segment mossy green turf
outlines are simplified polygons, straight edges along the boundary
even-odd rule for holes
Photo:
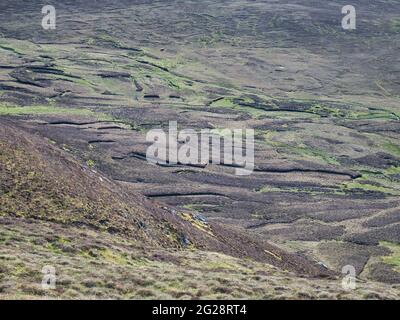
[[[388,242],[381,242],[381,245],[387,248],[392,252],[390,255],[382,257],[382,260],[386,263],[394,266],[396,270],[400,272],[400,244]]]

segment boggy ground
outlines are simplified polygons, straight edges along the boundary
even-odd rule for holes
[[[0,79],[1,101],[0,114],[15,121],[28,132],[43,136],[128,190],[142,193],[153,200],[191,212],[200,212],[211,221],[221,223],[273,242],[285,250],[300,253],[336,272],[346,265],[354,265],[360,278],[395,283],[400,281],[398,260],[400,228],[400,212],[399,77],[399,4],[392,1],[354,2],[358,13],[357,31],[341,30],[341,1],[325,3],[299,1],[184,1],[167,3],[150,1],[102,1],[94,3],[71,1],[56,5],[59,17],[56,31],[45,31],[40,28],[41,2],[24,4],[24,15],[19,1],[1,1]],[[197,129],[252,128],[256,129],[256,171],[249,177],[236,177],[231,167],[210,164],[204,168],[151,166],[143,159],[146,149],[145,135],[148,129],[166,127],[169,120],[177,120],[180,127]]]

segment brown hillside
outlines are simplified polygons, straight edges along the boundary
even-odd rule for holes
[[[52,145],[50,141],[24,131],[15,121],[1,119],[0,139],[1,211],[0,215],[18,218],[40,220],[59,223],[67,226],[84,227],[113,234],[119,234],[137,241],[141,246],[161,246],[167,248],[189,249],[194,248],[218,252],[241,258],[250,258],[303,274],[313,276],[327,276],[331,274],[317,265],[299,256],[287,253],[273,246],[251,238],[234,229],[216,223],[197,221],[190,212],[180,212],[160,205],[125,189],[105,176],[78,162],[66,152]]]

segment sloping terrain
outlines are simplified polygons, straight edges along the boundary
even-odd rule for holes
[[[97,172],[77,162],[64,151],[53,146],[50,142],[25,132],[13,121],[1,120],[0,139],[1,151],[0,158],[1,196],[0,220],[2,227],[0,233],[0,298],[38,298],[42,297],[75,298],[236,298],[356,298],[396,298],[397,291],[375,283],[369,284],[350,294],[341,293],[339,279],[303,258],[286,253],[270,245],[257,242],[239,233],[216,224],[197,221],[188,213],[172,212],[134,193],[128,192]],[[42,267],[52,264],[58,276],[56,291],[46,291],[41,287]],[[329,278],[325,281],[313,280],[310,284],[304,279],[298,278],[298,274],[315,278]],[[324,290],[318,289],[324,283]]]
[[[198,218],[190,212],[178,211],[147,200],[142,196],[129,191],[87,166],[79,163],[63,151],[53,146],[47,141],[18,129],[17,122],[2,119],[0,136],[1,150],[1,215],[18,219],[39,220],[80,227],[86,227],[96,231],[122,235],[145,246],[183,249],[190,247],[221,252],[242,258],[251,258],[304,274],[313,275],[329,276],[330,274],[307,260],[288,254],[270,245],[256,242],[231,228],[223,227],[216,223],[209,223]]]
[[[328,273],[340,274],[343,266],[353,265],[361,280],[386,282],[389,287],[400,282],[398,253],[400,240],[400,126],[399,95],[400,5],[395,1],[353,1],[358,17],[356,31],[344,31],[341,27],[343,1],[251,1],[237,0],[215,1],[63,1],[57,4],[57,30],[40,29],[42,1],[29,2],[2,0],[0,6],[0,113],[2,126],[17,127],[23,151],[7,162],[26,161],[32,151],[36,161],[15,163],[25,168],[23,179],[10,166],[6,174],[18,180],[3,180],[1,193],[14,185],[13,198],[2,197],[2,209],[8,218],[17,213],[26,218],[39,218],[50,223],[65,223],[123,236],[132,235],[137,241],[167,247],[183,248],[189,239],[197,248],[227,254],[239,258],[248,257],[299,273],[317,275],[323,268],[314,269],[317,262],[329,269]],[[181,128],[203,129],[252,128],[256,131],[255,173],[246,177],[235,176],[232,168],[224,165],[190,166],[151,166],[146,161],[146,131],[166,127],[171,120],[176,120]],[[19,183],[35,187],[36,175],[28,175],[40,163],[54,197],[48,197],[48,190],[24,188],[20,194]],[[192,226],[200,222],[192,217],[200,214],[205,217],[218,239]],[[61,148],[76,170],[71,179],[64,164],[46,158],[57,159]],[[259,250],[263,241],[273,242],[272,255]],[[46,201],[34,201],[37,211],[33,212],[30,191]],[[292,253],[282,262],[273,255]],[[43,143],[44,152],[33,151]],[[26,148],[32,136],[34,147]],[[11,143],[6,154],[14,150]]]

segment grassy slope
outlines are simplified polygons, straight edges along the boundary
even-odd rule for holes
[[[92,230],[66,226],[40,221],[32,222],[1,218],[2,227],[0,231],[0,299],[43,299],[48,298],[77,299],[157,299],[250,299],[324,299],[399,298],[398,292],[395,288],[372,282],[360,282],[357,290],[350,292],[342,290],[340,280],[313,280],[298,277],[267,264],[262,264],[251,260],[239,259],[222,254],[197,250],[178,251],[153,248],[143,248],[136,242],[120,236],[96,232]],[[47,291],[43,290],[40,285],[42,277],[41,268],[46,265],[53,265],[56,269],[57,285],[55,290]]]
[[[2,226],[0,233],[0,298],[185,298],[327,298],[396,297],[396,289],[379,284],[371,283],[354,292],[346,293],[340,288],[340,279],[320,280],[308,280],[266,263],[257,262],[251,259],[239,259],[225,254],[227,244],[238,247],[240,243],[257,248],[257,244],[247,242],[242,236],[237,235],[238,243],[232,242],[235,235],[213,225],[211,231],[212,236],[181,218],[162,216],[156,204],[151,204],[133,194],[126,194],[116,185],[103,176],[80,164],[63,152],[50,144],[17,128],[15,122],[2,120],[0,134],[1,203],[0,222]],[[46,265],[55,266],[58,279],[56,291],[46,291],[41,288],[42,268]],[[187,234],[193,242],[185,248],[179,240],[179,234]],[[280,256],[278,260],[291,258],[278,251],[268,251],[267,256]],[[278,261],[270,258],[270,262],[279,265]]]
[[[325,117],[329,117],[329,122],[333,122],[334,124],[342,125],[342,124],[350,125],[369,120],[379,123],[392,124],[394,128],[399,118],[396,99],[396,86],[394,81],[390,82],[388,78],[383,81],[376,81],[376,88],[371,89],[368,83],[353,82],[354,79],[345,80],[333,84],[325,77],[324,72],[334,69],[338,69],[338,66],[328,64],[333,61],[323,61],[330,67],[314,75],[318,78],[321,76],[326,87],[321,91],[331,98],[342,100],[344,105],[357,101],[379,108],[379,111],[373,111],[360,106],[352,106],[350,113],[348,109],[343,109],[342,106],[337,107],[329,104],[313,103],[317,95],[311,95],[311,100],[307,102],[308,105],[306,112],[287,113],[280,105],[274,112],[268,112],[259,107],[264,103],[253,103],[252,99],[248,99],[249,94],[256,94],[264,98],[264,94],[282,94],[286,96],[286,89],[268,88],[268,90],[245,88],[241,84],[250,82],[253,83],[253,79],[247,79],[245,76],[243,82],[230,75],[243,74],[235,69],[239,65],[244,65],[247,60],[231,61],[233,69],[229,67],[230,58],[224,59],[226,63],[214,64],[215,70],[213,70],[211,62],[214,60],[219,62],[219,58],[208,54],[208,47],[213,48],[214,44],[220,50],[231,52],[233,47],[228,46],[225,49],[219,39],[214,39],[211,36],[207,43],[204,43],[203,57],[192,54],[188,54],[183,64],[175,59],[175,54],[171,54],[172,58],[167,55],[165,59],[153,57],[148,52],[127,51],[113,51],[122,47],[118,38],[122,38],[129,34],[130,27],[121,28],[123,31],[120,35],[113,35],[112,37],[101,36],[95,37],[88,44],[96,46],[86,51],[79,47],[76,48],[75,39],[71,38],[69,34],[60,35],[60,41],[63,39],[71,40],[71,44],[51,45],[51,44],[35,45],[30,41],[17,41],[13,39],[1,39],[2,44],[0,45],[1,59],[5,65],[16,65],[19,72],[19,68],[24,69],[21,65],[26,65],[26,61],[21,58],[32,59],[36,62],[41,61],[46,66],[50,64],[48,58],[42,57],[45,54],[51,57],[53,72],[65,71],[65,74],[54,73],[45,76],[42,74],[35,79],[40,83],[40,78],[51,78],[63,90],[55,99],[60,100],[60,106],[64,106],[65,108],[55,108],[54,106],[14,107],[8,108],[0,106],[0,115],[21,115],[21,114],[43,115],[43,114],[57,114],[59,113],[91,116],[94,112],[83,107],[87,101],[68,98],[74,95],[82,98],[87,96],[94,96],[96,105],[103,101],[103,93],[110,92],[114,100],[104,100],[104,103],[120,107],[121,101],[124,101],[128,106],[127,110],[131,110],[131,100],[125,99],[125,96],[132,96],[132,81],[108,80],[97,75],[98,70],[114,70],[129,71],[136,80],[144,87],[144,92],[134,92],[134,98],[143,103],[143,93],[153,93],[153,91],[161,95],[161,100],[166,100],[170,93],[182,95],[185,99],[184,102],[194,106],[198,104],[203,104],[221,96],[228,97],[210,106],[215,107],[215,112],[222,109],[232,113],[234,111],[258,120],[271,117],[275,119],[293,119],[300,116],[318,120],[316,122],[323,121],[318,119],[326,119]],[[32,174],[36,169],[36,163],[41,163],[42,158],[33,157],[31,152],[26,150],[15,150],[13,145],[9,145],[7,149],[2,145],[0,149],[8,158],[8,164],[12,165],[17,157],[20,161],[7,172],[12,173],[19,191],[22,185],[24,193],[15,192],[10,199],[10,192],[0,200],[3,202],[1,208],[9,209],[7,215],[19,215],[26,218],[39,218],[53,221],[45,223],[53,223],[53,222],[63,223],[68,226],[72,221],[75,225],[95,227],[96,238],[105,236],[107,233],[98,233],[103,231],[125,232],[125,234],[136,234],[136,221],[131,221],[127,228],[123,217],[114,216],[113,211],[131,213],[137,215],[141,213],[131,209],[138,206],[137,203],[132,203],[127,207],[123,205],[125,200],[110,193],[89,195],[86,190],[90,190],[91,182],[99,178],[89,170],[87,172],[95,176],[90,182],[75,191],[75,185],[79,184],[69,183],[69,175],[61,176],[60,184],[55,183],[52,186],[55,189],[54,198],[49,197],[46,189],[41,190],[44,181],[47,187],[50,182],[42,179],[45,177]],[[338,165],[338,156],[342,155],[343,151],[340,147],[332,148],[333,144],[317,146],[309,142],[320,136],[320,128],[306,126],[301,136],[298,129],[294,127],[295,138],[292,143],[287,143],[287,136],[281,131],[274,132],[278,136],[273,147],[283,149],[285,154],[297,159],[305,159],[326,164]],[[373,165],[365,167],[354,166],[353,170],[373,170],[376,173],[364,175],[353,183],[345,183],[343,186],[333,191],[336,193],[372,193],[373,191],[387,195],[399,195],[398,180],[394,180],[397,173],[397,166],[389,169],[375,168]],[[43,95],[53,96],[55,94],[48,88],[44,90],[12,80],[8,75],[12,70],[5,69],[2,71],[2,81],[5,81],[4,84],[13,86],[17,85],[19,88],[33,90],[23,95],[21,90],[2,89],[0,98],[13,104],[26,106],[45,103],[47,101],[33,101]],[[310,81],[314,79],[305,79],[301,75],[309,71],[299,72],[299,79],[296,72],[295,76],[292,73],[291,69],[297,69],[298,63],[295,53],[286,57],[283,61],[273,61],[272,64],[289,63],[281,78],[284,79],[289,78],[285,75],[288,71],[300,83],[295,86],[296,90],[287,95],[294,98],[301,98],[303,93],[309,98],[314,89],[307,89],[309,86],[302,87],[303,81]],[[367,145],[368,153],[383,151],[398,157],[399,149],[396,136],[385,135],[385,129],[370,136],[373,138],[373,152],[371,145]],[[27,260],[25,254],[29,255],[30,246],[26,247],[26,252],[21,247],[4,246],[4,250],[11,250],[10,256],[5,255],[4,261],[15,261],[15,266],[11,262],[6,272],[13,272],[12,270],[16,270],[17,274],[21,271],[18,267],[20,261],[22,264],[30,260]],[[147,224],[156,227],[150,238],[143,238],[143,234],[140,234],[144,230],[138,229],[137,238],[149,240],[154,239],[155,242],[164,239],[167,243],[180,247],[179,241],[177,242],[177,231],[171,231],[171,238],[163,238],[163,234],[157,234],[158,225],[153,224],[151,221]],[[69,255],[54,249],[50,240],[50,248],[40,246],[40,251],[48,258],[62,257],[68,260],[72,257],[80,258],[79,250]],[[289,188],[289,189],[266,187],[260,190],[270,192],[281,191],[297,193],[298,192],[318,195],[322,192],[306,188]],[[6,234],[7,243],[15,241],[19,237],[23,229],[19,230],[4,231]],[[371,48],[384,48],[377,39],[382,39],[380,34],[372,34],[373,37],[365,40],[371,41]],[[86,270],[86,263],[89,265],[91,260],[84,258],[75,264],[74,270],[78,269]],[[259,24],[264,29],[254,32],[254,35],[260,35],[261,40],[268,40],[270,37],[261,32],[265,29],[265,21],[260,20]],[[339,38],[332,41],[330,38],[330,44],[337,44],[340,39],[345,43],[351,43],[353,47],[353,41],[348,41],[345,32]],[[76,293],[64,296],[72,297],[73,295],[94,296],[92,291],[86,293],[76,288]],[[20,37],[20,22],[17,25],[4,23],[8,27],[4,29],[9,31],[15,28]],[[45,263],[45,258],[35,255],[32,258],[34,264]],[[345,141],[345,145],[357,145],[363,141],[357,139]],[[394,43],[395,23],[390,26],[392,33],[386,35]],[[10,181],[1,180],[1,192],[10,186]],[[46,229],[41,229],[44,222],[40,222],[39,225],[32,224],[32,228],[36,228],[38,234]],[[22,257],[13,259],[12,250],[21,250]],[[145,45],[154,45],[154,32],[145,40],[149,40]],[[13,170],[27,164],[33,166],[22,172]],[[347,88],[347,90],[338,90],[333,96],[328,94],[332,91],[331,87]],[[29,283],[28,276],[17,276],[21,283]],[[184,107],[178,104],[172,104],[168,108],[179,110],[181,108],[184,110]],[[128,42],[122,46],[127,47],[131,44],[135,46],[142,47],[137,41]],[[144,29],[157,28],[158,25],[151,21]],[[273,45],[286,47],[286,44],[272,39]],[[374,77],[368,77],[366,72],[364,77],[364,69],[360,78],[374,81]],[[253,48],[255,43],[251,37],[251,52],[254,53],[254,57],[258,57]],[[125,297],[134,296],[136,293],[132,287]],[[381,90],[384,95],[373,97],[372,93]],[[113,117],[115,112],[113,108],[104,109],[104,112],[111,113]],[[104,277],[108,276],[107,272],[111,272],[108,268],[107,271],[99,271],[99,278],[101,273]],[[81,281],[80,277],[74,277],[73,273],[70,274],[75,283]],[[282,85],[281,79],[277,79],[274,82],[278,88]],[[241,40],[240,30],[234,30],[239,36],[231,40]],[[135,34],[140,34],[141,36],[147,32],[138,32],[136,28],[131,28]],[[208,68],[203,70],[201,62],[207,61]],[[292,16],[288,16],[285,10],[286,18],[292,26]],[[233,85],[225,82],[230,77],[235,80]],[[58,31],[67,32],[73,28],[59,28]],[[279,29],[283,27],[280,25],[284,21],[274,21]],[[375,66],[375,68],[366,68],[367,70],[378,70],[383,67]],[[17,78],[23,79],[26,73],[17,74]],[[112,19],[97,18],[106,21],[107,27]],[[162,291],[155,287],[153,291],[160,295]],[[204,82],[185,81],[199,78]],[[61,192],[59,186],[66,184],[66,189]],[[135,14],[141,15],[141,12],[137,13],[138,6],[133,7]],[[265,57],[266,50],[260,50],[261,57]],[[133,123],[135,126],[145,121],[136,120]],[[110,195],[115,200],[110,203],[104,199],[108,200]],[[47,163],[44,161],[43,171],[47,171]],[[72,246],[80,247],[78,241],[74,242]],[[80,43],[82,39],[81,33],[76,40]],[[317,36],[317,39],[324,39],[327,35]],[[22,38],[29,38],[25,30]],[[382,60],[382,63],[390,60],[390,53],[387,59]],[[207,277],[201,272],[198,273],[199,277]],[[132,20],[130,11],[128,14],[130,24]],[[338,126],[337,131],[341,134],[342,127]],[[170,16],[165,15],[170,26]],[[196,46],[193,51],[197,53],[200,50]],[[204,23],[198,23],[197,28],[205,25]],[[37,273],[40,268],[36,265],[34,269]],[[370,52],[369,49],[358,49],[365,52]],[[168,72],[158,67],[166,68],[172,72]],[[376,75],[376,77],[386,77],[384,74]],[[5,289],[5,292],[13,292],[12,289]],[[298,32],[300,33],[305,31],[298,27]],[[263,77],[270,82],[270,76]],[[261,82],[260,88],[265,86],[265,83]],[[101,53],[96,52],[100,45]],[[268,290],[265,287],[261,286],[266,293]],[[194,17],[188,16],[187,19],[192,20]],[[200,73],[195,67],[201,67]],[[259,68],[255,75],[263,70]],[[79,213],[79,217],[70,213]],[[184,268],[178,264],[172,266]],[[358,34],[357,39],[364,39]],[[226,37],[225,42],[233,37]],[[304,42],[305,47],[311,44]],[[101,287],[101,284],[94,286],[96,288]],[[386,95],[392,91],[391,97]],[[276,297],[284,296],[276,293]],[[6,10],[4,15],[10,15]],[[90,32],[84,38],[90,37]],[[55,39],[46,42],[56,42]],[[268,43],[262,45],[268,48]],[[163,55],[155,49],[158,55]],[[150,65],[139,61],[152,63]],[[244,105],[236,102],[246,102]],[[103,113],[98,113],[102,119]],[[50,225],[53,230],[56,225]],[[321,47],[318,45],[317,48],[319,52]],[[50,180],[53,182],[54,173]],[[294,61],[292,67],[289,62]],[[325,125],[321,122],[321,129]],[[33,205],[31,199],[36,200]],[[23,240],[28,242],[32,241],[29,239]],[[70,196],[70,192],[73,192],[73,197]],[[20,291],[29,294],[29,291]],[[374,56],[374,51],[372,50],[371,55]],[[229,261],[231,258],[223,257]],[[246,47],[246,42],[241,47]],[[103,255],[108,256],[108,251]],[[368,38],[371,32],[367,32]],[[190,59],[194,55],[196,59]],[[333,132],[330,132],[329,136],[333,135]],[[82,237],[76,237],[82,241]],[[169,230],[168,225],[166,226],[166,230]],[[199,59],[200,62],[193,63]],[[371,92],[371,94],[366,94],[365,92]],[[393,260],[387,260],[388,262],[393,262]],[[230,32],[233,29],[227,28]],[[313,32],[314,28],[308,31]],[[321,54],[324,57],[330,56]],[[64,59],[65,56],[68,56],[68,59]],[[241,98],[241,101],[234,98]],[[61,172],[64,167],[61,165]],[[289,296],[294,292],[290,291]],[[181,37],[185,39],[193,38]],[[17,246],[18,242],[13,243]],[[300,105],[302,101],[298,100]],[[347,152],[348,148],[343,150]],[[18,157],[12,155],[18,154]],[[85,255],[85,249],[82,255]],[[162,21],[161,26],[164,28]],[[196,118],[191,121],[195,122]],[[109,243],[103,245],[108,246]],[[212,293],[205,294],[207,296]],[[292,31],[289,34],[294,34]],[[98,107],[100,111],[102,108]]]

